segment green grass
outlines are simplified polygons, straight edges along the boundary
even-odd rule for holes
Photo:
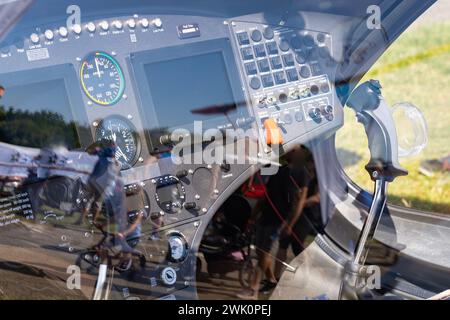
[[[362,81],[373,78],[380,80],[383,87],[382,91],[385,98],[390,105],[400,102],[410,102],[417,106],[424,114],[428,127],[428,146],[418,155],[413,157],[400,159],[400,163],[409,170],[409,176],[397,178],[389,187],[389,202],[396,204],[417,209],[450,214],[450,173],[439,173],[432,177],[427,177],[418,173],[418,167],[421,160],[428,159],[438,159],[450,154],[450,23],[439,23],[412,29],[407,31],[392,45],[372,68]],[[369,153],[367,146],[367,139],[362,125],[356,122],[353,111],[345,107],[345,126],[337,132],[336,142],[341,160],[349,177],[359,185],[371,191],[373,187],[364,166],[368,161]]]

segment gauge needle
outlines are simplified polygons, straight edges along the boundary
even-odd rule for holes
[[[124,161],[128,161],[128,159],[125,154],[124,154],[119,146],[117,146],[117,151],[119,154],[120,155],[126,160]]]
[[[108,126],[109,131],[110,129],[111,135],[111,136],[114,142],[116,142],[117,138],[116,137],[116,133],[112,130],[111,121]]]
[[[96,73],[97,73],[99,78],[101,78],[101,75],[99,67],[98,59],[96,57],[95,59],[95,63],[97,71]]]

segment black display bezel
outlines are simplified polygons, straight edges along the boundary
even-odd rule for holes
[[[236,117],[244,117],[248,116],[248,108],[240,108],[246,100],[242,88],[239,72],[236,63],[230,39],[228,37],[210,40],[146,51],[142,52],[132,53],[129,58],[129,68],[132,72],[133,76],[134,86],[137,90],[136,95],[138,99],[141,114],[144,121],[148,126],[145,130],[145,134],[149,150],[151,154],[156,154],[170,151],[171,147],[161,143],[159,137],[167,133],[159,129],[165,128],[164,123],[159,122],[156,110],[150,90],[145,71],[145,66],[149,64],[173,60],[210,53],[219,52],[222,54],[227,72],[227,76],[235,103],[238,107]],[[207,126],[203,129],[219,127],[225,123],[217,121],[222,118],[219,116],[216,118],[206,121],[206,123],[218,123],[215,125]],[[155,129],[154,135],[149,131]],[[171,127],[171,131],[178,127]]]
[[[92,144],[93,140],[92,136],[90,132],[90,127],[81,92],[79,89],[79,81],[77,72],[73,64],[64,64],[46,67],[6,73],[1,74],[2,79],[2,86],[7,87],[23,86],[55,80],[59,80],[64,81],[64,84],[67,98],[69,102],[72,118],[75,123],[78,138],[82,149]]]

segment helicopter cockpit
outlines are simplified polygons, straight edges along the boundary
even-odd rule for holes
[[[234,256],[240,285],[250,288],[257,266],[252,250],[259,250],[245,221],[241,223],[239,239],[207,242],[206,237],[225,215],[241,218],[255,210],[261,198],[277,213],[276,200],[270,198],[270,181],[284,172],[284,162],[296,150],[308,150],[316,177],[319,214],[315,216],[314,233],[298,255],[280,259],[284,271],[271,295],[271,299],[328,299],[429,298],[450,288],[450,215],[425,215],[386,204],[387,187],[412,171],[398,161],[402,143],[381,80],[363,78],[384,52],[435,1],[299,1],[295,0],[203,1],[119,1],[13,0],[0,3],[0,298],[49,299],[191,299],[216,297],[210,283],[202,283],[202,270],[212,267],[219,249],[222,258]],[[350,145],[353,137],[338,134],[347,125],[346,111],[356,116],[369,148],[370,158],[364,172],[373,185],[373,195],[352,182],[342,168],[336,147],[345,139]],[[403,104],[415,128],[414,153],[418,153],[426,146],[427,127],[420,109]],[[378,277],[373,288],[367,282],[375,273]],[[232,246],[231,252],[223,253],[225,246]],[[307,215],[303,223],[312,224]],[[242,239],[246,244],[236,248]]]

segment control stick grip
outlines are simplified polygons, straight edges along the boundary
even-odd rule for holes
[[[402,176],[408,174],[407,170],[400,166],[398,159],[398,147],[396,127],[389,107],[381,94],[381,86],[379,82],[375,80],[369,80],[356,88],[352,93],[346,104],[355,111],[358,121],[364,125],[368,140],[368,144],[371,156],[369,163],[365,167],[374,181],[382,178],[391,183],[397,176]]]

